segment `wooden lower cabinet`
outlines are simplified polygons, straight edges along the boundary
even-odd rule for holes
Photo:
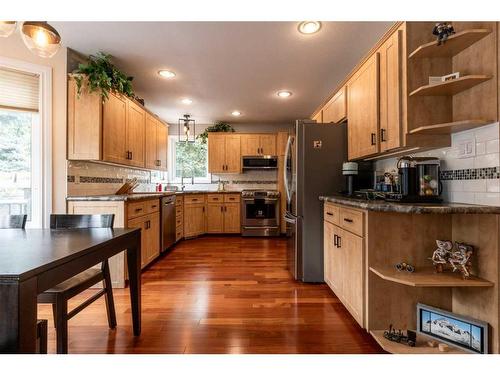
[[[224,233],[240,233],[241,229],[240,222],[240,203],[225,203],[223,219],[223,224],[224,222],[223,229]]]
[[[327,284],[337,296],[359,324],[364,328],[364,266],[365,262],[364,251],[364,241],[363,237],[353,233],[342,227],[342,220],[338,226],[324,220],[324,279]],[[343,208],[340,207],[341,216]]]
[[[209,203],[207,206],[207,233],[224,233],[224,203]]]
[[[240,202],[230,202],[231,196],[227,196],[221,199],[222,203],[208,203],[207,208],[207,233],[240,233]]]
[[[200,235],[206,233],[206,210],[204,202],[200,203],[184,203],[184,238],[192,237]]]
[[[127,225],[128,228],[141,228],[141,268],[145,267],[160,255],[160,215],[158,211],[153,213],[141,216],[128,220]]]

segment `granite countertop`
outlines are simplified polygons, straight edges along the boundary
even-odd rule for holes
[[[334,195],[330,196],[320,196],[319,199],[323,201],[344,205],[349,207],[372,211],[385,212],[390,212],[416,214],[500,214],[500,207],[476,205],[459,203],[449,203],[445,202],[436,204],[420,203],[407,203],[389,202],[381,200],[366,200],[346,197],[341,195]]]
[[[153,199],[157,197],[160,198],[166,196],[176,195],[195,194],[217,194],[221,193],[230,194],[239,194],[242,192],[236,191],[208,191],[196,190],[194,191],[177,191],[155,192],[140,192],[129,194],[117,195],[113,194],[107,195],[78,196],[69,196],[65,199],[68,201],[135,201],[147,199]]]

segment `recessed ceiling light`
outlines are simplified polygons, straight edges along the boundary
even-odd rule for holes
[[[241,112],[236,110],[232,112],[232,115],[235,116],[240,116],[241,114]]]
[[[293,94],[290,91],[286,90],[281,90],[277,92],[277,95],[282,98],[287,98],[291,96]]]
[[[321,27],[321,22],[317,21],[303,21],[298,25],[298,29],[300,33],[305,34],[311,34],[315,33],[319,31]]]
[[[159,75],[165,78],[172,78],[176,76],[177,75],[173,72],[168,70],[162,70],[158,71],[158,73]]]
[[[180,101],[184,104],[190,105],[188,104],[190,104],[194,101],[193,100],[188,98],[185,98]]]

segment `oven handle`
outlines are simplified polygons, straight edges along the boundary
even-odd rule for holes
[[[280,200],[278,199],[280,198],[257,198],[257,200],[262,200],[266,203],[274,203]],[[256,199],[254,198],[243,198],[243,201],[248,202],[255,202]]]

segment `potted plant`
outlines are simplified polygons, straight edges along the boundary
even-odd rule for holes
[[[80,63],[77,69],[72,73],[76,83],[78,96],[84,86],[90,92],[99,91],[103,102],[108,99],[110,92],[117,92],[125,95],[133,99],[135,97],[132,84],[133,77],[128,76],[119,70],[116,66],[111,63],[111,55],[99,51],[96,55],[89,55],[87,63]]]
[[[204,132],[198,135],[197,138],[198,139],[203,143],[207,143],[208,135],[209,132],[235,132],[235,131],[232,126],[228,123],[221,121],[217,121],[214,125],[207,127]]]

